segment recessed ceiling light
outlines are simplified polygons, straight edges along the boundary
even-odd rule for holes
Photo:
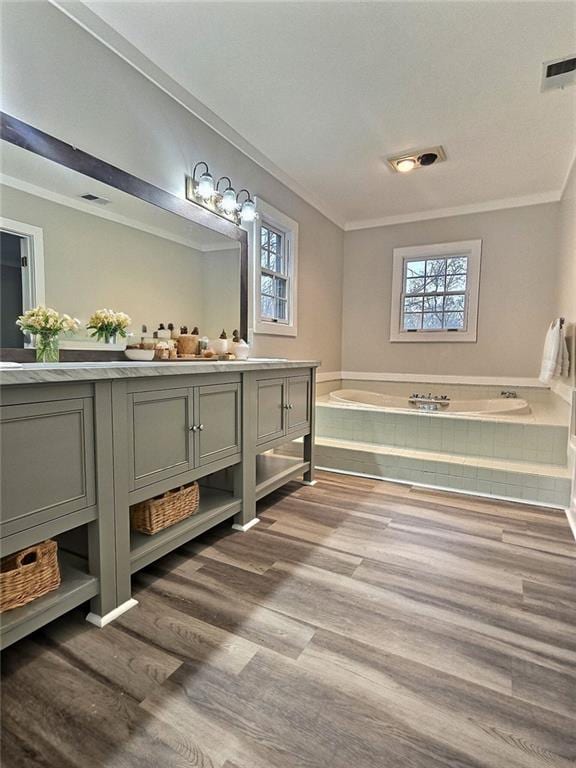
[[[432,147],[432,148],[417,150],[409,150],[397,155],[393,156],[387,158],[387,162],[393,171],[405,174],[418,168],[429,166],[446,160],[446,155],[442,146]]]

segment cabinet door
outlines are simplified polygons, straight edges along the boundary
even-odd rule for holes
[[[2,535],[9,535],[95,504],[95,466],[93,416],[93,402],[91,397],[0,407],[0,440],[2,445],[0,518],[2,522]]]
[[[194,467],[194,443],[192,429],[194,423],[192,390],[186,388],[137,393],[132,394],[129,400],[130,405],[129,420],[130,434],[129,438],[130,458],[130,489],[134,490],[177,475]]]
[[[310,422],[311,394],[311,379],[309,375],[287,377],[287,402],[288,406],[287,415],[288,420],[287,427],[287,433],[301,430],[309,426]]]
[[[263,379],[257,382],[257,443],[262,444],[281,437],[285,434],[285,406],[286,402],[285,391],[286,384],[285,379]]]
[[[241,417],[240,399],[241,387],[237,382],[228,384],[210,385],[195,387],[195,431],[197,466],[201,466],[241,453]]]

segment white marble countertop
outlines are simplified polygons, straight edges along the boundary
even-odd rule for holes
[[[321,363],[316,360],[294,360],[275,358],[253,358],[248,360],[217,361],[137,362],[129,361],[54,363],[49,364],[23,363],[20,367],[0,369],[0,385],[11,385],[79,381],[88,381],[173,375],[241,372],[257,370],[270,370],[292,368],[318,367]]]

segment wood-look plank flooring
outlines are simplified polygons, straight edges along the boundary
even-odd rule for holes
[[[101,631],[84,623],[81,611],[64,617],[4,652],[2,688],[2,768],[534,768],[576,765],[576,547],[563,513],[448,494],[321,472],[316,488],[292,484],[260,502],[260,524],[245,534],[221,526],[139,573],[133,580],[138,606]]]

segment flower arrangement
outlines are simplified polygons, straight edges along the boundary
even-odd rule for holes
[[[117,336],[126,337],[126,329],[132,322],[130,317],[126,314],[122,312],[115,312],[110,309],[101,309],[93,313],[86,325],[87,329],[94,331],[91,336],[109,343]]]
[[[17,319],[16,323],[23,333],[28,333],[36,336],[36,359],[41,362],[57,362],[59,358],[58,337],[63,332],[74,332],[80,327],[80,321],[65,314],[58,313],[55,309],[46,307],[40,305],[27,311]]]

